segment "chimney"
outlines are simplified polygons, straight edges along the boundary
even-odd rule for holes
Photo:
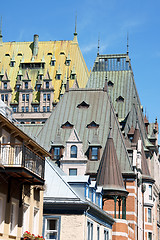
[[[33,49],[33,56],[37,56],[38,52],[38,45],[39,35],[35,34],[34,36]]]

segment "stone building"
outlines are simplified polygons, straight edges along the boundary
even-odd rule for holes
[[[33,42],[2,42],[2,34],[0,37],[0,99],[13,109],[13,115],[20,123],[44,123],[59,100],[65,92],[67,77],[68,77],[70,87],[78,85],[80,87],[85,87],[89,76],[89,73],[81,52],[77,40],[77,33],[75,29],[74,39],[69,41],[39,41],[39,36],[35,33]]]

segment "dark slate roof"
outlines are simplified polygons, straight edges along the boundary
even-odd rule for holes
[[[103,188],[104,192],[111,189],[121,194],[120,192],[126,192],[125,188],[124,187],[121,171],[118,160],[116,151],[113,140],[113,139],[110,133],[103,152],[103,153],[98,171],[97,178],[97,183],[99,186],[103,186]]]
[[[101,89],[96,90],[94,89],[70,89],[69,92],[66,92],[59,103],[54,110],[49,118],[46,122],[42,129],[37,136],[37,140],[46,150],[50,150],[50,143],[55,140],[57,128],[62,125],[66,122],[71,122],[74,126],[80,138],[83,143],[83,149],[85,153],[88,149],[89,145],[92,141],[94,135],[95,129],[93,128],[87,128],[87,125],[93,121],[99,124],[97,131],[99,141],[102,147],[101,154],[102,154],[105,146],[109,131],[110,107],[110,103],[107,92],[105,92]],[[122,172],[132,172],[131,164],[128,155],[123,138],[121,131],[119,127],[119,123],[115,115],[114,111],[112,106],[111,113],[112,117],[113,139],[116,150],[117,156],[120,166]],[[96,173],[98,169],[99,163],[98,161],[88,161],[87,169],[87,173]],[[65,143],[69,139],[72,129],[61,128],[61,137]],[[87,108],[77,108],[78,105],[83,102],[84,101],[90,106]]]

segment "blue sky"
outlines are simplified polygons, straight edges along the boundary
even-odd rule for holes
[[[135,80],[140,98],[142,104],[150,121],[154,121],[156,117],[160,120],[160,107],[159,109],[160,95],[159,91],[160,87],[160,45],[160,1],[156,0],[151,1],[147,0],[131,0],[86,0],[76,1],[71,0],[51,1],[33,0],[21,1],[17,0],[11,1],[5,1],[1,1],[0,14],[2,17],[2,27],[3,41],[33,41],[33,34],[39,34],[39,41],[58,40],[69,40],[73,39],[76,11],[77,13],[77,25],[78,39],[81,50],[87,65],[89,69],[93,67],[93,63],[96,57],[97,51],[98,34],[100,37],[100,54],[126,53],[127,31],[129,35],[129,55],[131,59]]]

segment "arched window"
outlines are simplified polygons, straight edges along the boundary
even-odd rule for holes
[[[77,158],[77,146],[73,145],[72,147],[71,145],[71,152],[70,157],[73,158]]]

